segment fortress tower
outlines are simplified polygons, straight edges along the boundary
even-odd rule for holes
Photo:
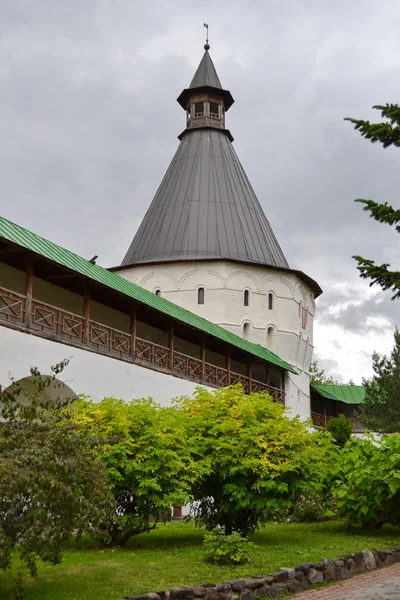
[[[183,90],[177,100],[186,113],[186,128],[179,136],[180,144],[148,210],[120,266],[113,269],[121,276],[253,342],[268,348],[294,367],[298,375],[287,372],[285,383],[275,379],[283,377],[281,372],[271,370],[269,384],[278,387],[283,383],[286,391],[286,404],[303,416],[310,416],[310,386],[309,367],[313,351],[313,324],[315,312],[315,299],[322,291],[317,283],[301,271],[291,269],[267,219],[232,145],[233,138],[226,126],[226,114],[234,102],[231,93],[223,88],[212,61],[207,42],[204,54],[189,87]]]

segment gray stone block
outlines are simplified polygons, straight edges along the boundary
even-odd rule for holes
[[[306,575],[301,571],[297,571],[294,573],[296,573],[295,577],[297,581],[298,581],[301,583],[302,589],[308,589],[310,586],[310,584],[308,580]]]
[[[263,587],[265,582],[264,578],[258,578],[250,577],[245,580],[245,587],[249,589],[254,589],[258,588]]]
[[[280,570],[282,573],[283,571],[287,572],[288,576],[288,579],[294,579],[295,577],[295,569],[293,568],[287,568],[281,567]]]
[[[232,591],[231,584],[227,582],[223,582],[225,583],[217,584],[216,589],[217,593],[227,592],[231,592]]]
[[[295,592],[294,593],[303,589],[302,584],[301,582],[296,579],[290,579],[287,583],[287,585],[288,591],[293,592]]]
[[[362,554],[363,554],[364,564],[365,562],[365,568],[368,570],[372,570],[376,569],[376,561],[373,553],[369,550],[365,550]]]
[[[313,563],[302,563],[295,567],[296,572],[297,571],[301,571],[307,575],[310,571],[310,569],[314,567],[316,565]]]
[[[244,588],[241,593],[240,600],[254,600],[255,596],[254,591],[246,588]]]
[[[275,581],[279,583],[287,581],[289,577],[287,571],[280,571],[271,574]]]
[[[353,555],[353,558],[356,564],[356,567],[357,573],[361,573],[365,572],[366,569],[364,559],[363,552],[358,552]]]
[[[233,591],[236,592],[241,592],[245,587],[245,579],[239,579],[235,580],[226,582],[230,584]]]
[[[350,577],[350,574],[348,570],[344,567],[335,567],[335,572],[334,579],[339,580],[346,579]]]
[[[273,583],[270,587],[273,597],[275,597],[283,594],[288,592],[288,588],[286,584],[287,583]]]
[[[307,576],[308,581],[312,584],[314,584],[319,583],[323,581],[323,574],[319,571],[312,567],[309,572]]]

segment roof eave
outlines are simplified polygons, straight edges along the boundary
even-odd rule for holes
[[[138,263],[133,263],[126,265],[119,265],[107,268],[109,271],[114,272],[130,268],[155,264],[168,264],[186,262],[201,262],[205,261],[209,262],[220,261],[225,261],[234,262],[242,264],[249,264],[281,271],[293,273],[297,275],[301,279],[312,289],[316,299],[324,292],[316,281],[300,270],[277,266],[240,260],[235,258],[217,257],[214,258],[187,258],[178,259],[145,261]]]
[[[177,101],[184,110],[186,110],[189,98],[194,95],[198,93],[207,92],[211,92],[218,96],[222,96],[224,103],[225,111],[228,111],[233,104],[234,100],[230,92],[230,91],[210,86],[205,86],[200,87],[196,88],[188,88],[184,89],[177,99]]]
[[[186,134],[192,132],[200,130],[198,129],[207,130],[215,130],[226,135],[230,141],[231,142],[235,141],[229,129],[223,129],[216,127],[215,127],[208,125],[203,126],[194,128],[187,128],[178,135],[178,139],[181,141]]]

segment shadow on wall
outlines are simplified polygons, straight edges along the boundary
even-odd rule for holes
[[[46,401],[50,401],[63,400],[69,398],[76,398],[77,396],[71,388],[63,382],[56,379],[53,383],[41,392],[41,398]],[[29,396],[37,391],[37,377],[29,376],[12,383],[12,384],[2,390],[4,392],[11,392],[13,389],[22,387],[22,389],[16,398],[19,403],[24,403]],[[50,376],[41,375],[42,380]]]

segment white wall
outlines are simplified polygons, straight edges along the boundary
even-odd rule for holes
[[[30,375],[29,367],[36,366],[43,375],[49,375],[51,366],[67,358],[71,359],[69,365],[57,378],[70,387],[75,394],[86,393],[96,400],[100,400],[105,397],[111,396],[128,400],[136,398],[151,397],[162,405],[168,405],[173,397],[191,395],[198,384],[138,366],[55,342],[0,326],[0,383],[5,389],[9,384],[10,373],[17,381]]]
[[[273,328],[273,342],[271,350],[295,367],[299,375],[290,374],[285,383],[287,405],[303,416],[310,417],[309,386],[309,368],[313,351],[313,323],[315,311],[314,292],[295,274],[256,266],[224,261],[185,262],[131,267],[118,271],[119,275],[153,292],[160,288],[163,297],[243,337],[244,324],[248,323],[248,340],[267,347],[268,328]],[[198,287],[205,288],[205,305],[198,305]],[[307,327],[302,329],[302,307],[307,310]],[[249,306],[244,306],[244,290],[249,290]],[[273,310],[268,309],[268,296],[273,293]]]

